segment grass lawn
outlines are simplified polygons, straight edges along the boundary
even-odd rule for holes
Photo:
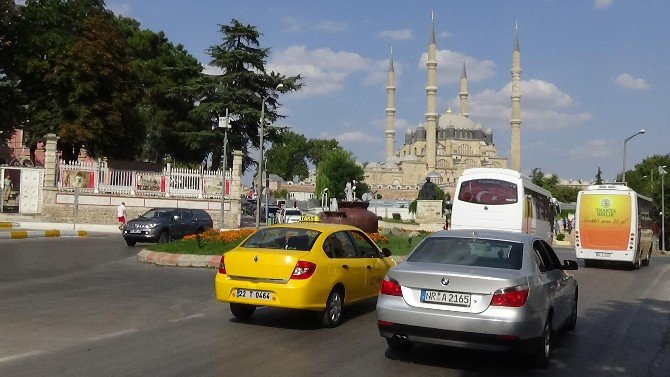
[[[152,244],[146,248],[153,251],[184,254],[207,255],[219,255],[228,251],[237,246],[241,241],[241,239],[234,242],[228,243],[205,241],[199,246],[197,240],[177,240],[164,244]],[[389,248],[393,255],[407,255],[412,247],[416,246],[420,240],[426,237],[426,235],[422,235],[412,238],[410,243],[407,236],[386,236],[389,242],[376,244],[381,248]]]

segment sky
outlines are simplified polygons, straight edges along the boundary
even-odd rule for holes
[[[386,75],[391,48],[396,76],[396,151],[402,144],[405,131],[426,121],[426,53],[433,12],[437,46],[438,112],[443,112],[450,106],[458,112],[458,83],[464,55],[469,83],[469,110],[471,119],[492,130],[499,156],[510,157],[510,104],[511,59],[516,23],[518,27],[521,56],[521,165],[524,175],[537,167],[562,179],[594,180],[599,166],[605,179],[612,180],[622,171],[624,140],[642,129],[646,131],[627,142],[627,170],[650,155],[670,153],[668,129],[670,114],[670,32],[670,1],[576,0],[512,0],[508,1],[424,0],[404,1],[394,0],[284,1],[236,0],[107,0],[107,7],[116,13],[137,19],[143,28],[164,32],[171,42],[181,44],[212,73],[207,48],[222,41],[218,25],[229,24],[232,19],[255,26],[261,34],[260,45],[270,49],[267,68],[285,75],[302,75],[306,86],[298,92],[279,96],[279,113],[287,117],[277,123],[309,138],[335,138],[362,163],[385,160]]]

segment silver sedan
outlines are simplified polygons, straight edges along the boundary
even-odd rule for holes
[[[577,263],[569,259],[561,263],[550,245],[535,235],[497,231],[469,230],[439,231],[424,239],[411,253],[405,262],[389,270],[382,283],[377,305],[378,327],[381,335],[385,337],[391,349],[408,351],[414,342],[432,343],[458,347],[492,350],[520,350],[529,354],[534,365],[545,368],[549,363],[553,333],[562,328],[575,329],[577,318],[578,284],[574,277],[564,270],[577,270]]]

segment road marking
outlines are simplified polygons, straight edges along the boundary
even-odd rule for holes
[[[0,364],[6,362],[18,359],[37,355],[42,353],[45,351],[40,350],[37,350],[33,351],[21,354],[4,357],[0,358]]]
[[[173,323],[182,321],[196,318],[204,316],[204,314],[202,313],[197,313],[199,314],[195,314],[184,317],[171,320],[170,320],[167,322]]]
[[[95,341],[96,341],[109,338],[116,337],[124,335],[138,331],[138,329],[126,329],[128,330],[123,330],[115,332],[104,334],[96,337],[92,337],[88,340]]]

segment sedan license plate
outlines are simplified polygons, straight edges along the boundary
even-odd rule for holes
[[[240,289],[236,289],[236,297],[239,298],[255,299],[262,300],[270,300],[271,298],[270,292],[264,291],[248,290]]]
[[[421,292],[421,302],[430,303],[434,303],[467,307],[469,307],[471,302],[471,295],[459,293],[443,291],[423,290]]]

